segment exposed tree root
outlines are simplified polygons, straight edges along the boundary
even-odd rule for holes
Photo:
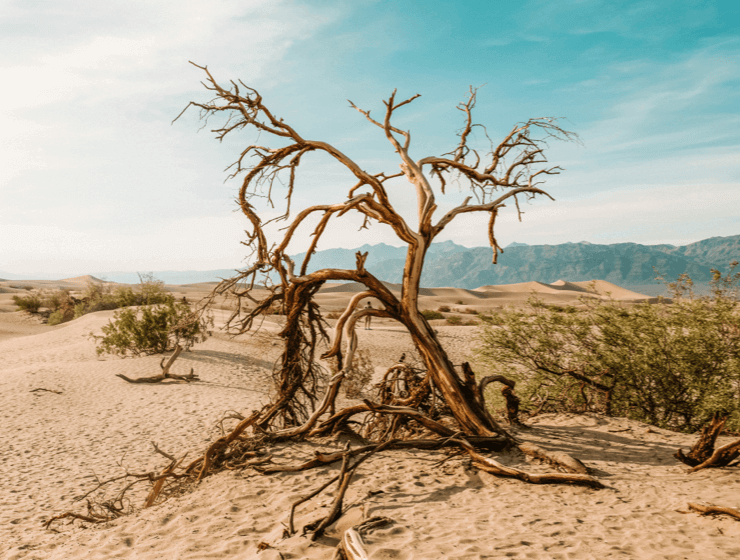
[[[684,454],[682,449],[678,449],[673,457],[693,468],[688,472],[694,472],[706,468],[727,466],[740,455],[740,440],[714,450],[717,437],[720,435],[729,415],[714,414],[709,424],[704,427],[698,441],[693,445],[688,454]]]
[[[689,472],[692,473],[705,468],[713,468],[727,466],[739,456],[740,456],[740,439],[737,440],[715,450],[711,456],[703,462],[693,467]]]
[[[476,452],[473,446],[463,438],[456,439],[462,447],[466,450],[473,460],[474,465],[483,470],[492,474],[499,476],[516,478],[525,482],[536,484],[565,484],[585,486],[596,488],[603,488],[604,486],[600,481],[586,474],[564,474],[560,473],[534,474],[519,470],[511,467],[507,467],[499,463],[490,457],[486,457]]]
[[[682,449],[678,449],[674,456],[678,460],[691,467],[694,467],[704,462],[713,454],[716,441],[726,422],[728,415],[724,415],[714,414],[709,424],[704,427],[698,440],[691,448],[688,454],[684,454]]]
[[[740,520],[740,510],[734,508],[708,505],[704,505],[693,503],[688,503],[689,508],[703,515],[723,514],[728,515],[737,519]]]
[[[570,472],[578,474],[588,474],[588,469],[581,461],[563,452],[553,452],[547,451],[532,443],[524,442],[517,446],[519,450],[525,454],[538,459],[543,460],[549,463],[560,467]]]
[[[264,474],[301,471],[342,461],[341,472],[310,495],[296,501],[291,509],[288,533],[295,534],[294,517],[296,507],[316,496],[333,483],[338,482],[337,494],[328,515],[304,528],[315,539],[341,515],[343,498],[358,467],[374,454],[384,450],[429,449],[458,446],[473,459],[473,465],[497,476],[512,477],[529,483],[544,484],[570,484],[601,488],[603,484],[588,475],[585,465],[565,453],[549,452],[531,443],[521,443],[505,432],[496,436],[467,435],[449,425],[451,420],[439,415],[444,409],[437,406],[442,401],[431,385],[428,377],[401,362],[390,369],[384,382],[378,385],[378,397],[387,402],[404,403],[408,405],[380,404],[365,400],[362,404],[332,413],[342,378],[341,372],[333,378],[315,412],[300,426],[266,432],[261,426],[263,419],[275,409],[269,406],[246,417],[232,413],[229,417],[240,421],[229,433],[224,430],[223,419],[220,424],[223,436],[211,443],[202,455],[185,466],[181,466],[184,457],[178,460],[153,444],[156,452],[169,459],[168,465],[159,472],[129,473],[101,482],[86,497],[102,487],[121,480],[130,481],[114,500],[88,505],[89,515],[80,517],[75,514],[57,516],[55,520],[64,518],[109,520],[125,513],[123,502],[126,492],[137,483],[146,481],[153,485],[143,505],[148,508],[156,503],[168,483],[192,481],[197,482],[209,475],[227,469],[252,468]],[[300,464],[288,465],[270,465],[272,456],[260,450],[268,444],[333,433],[345,427],[350,417],[361,414],[363,431],[382,439],[355,448],[331,453],[316,452],[313,458]],[[523,453],[549,462],[571,473],[533,474],[502,465],[490,457],[482,455],[481,451],[502,451],[516,446]],[[321,416],[329,416],[322,423]],[[480,386],[475,385],[481,396]],[[404,437],[390,437],[396,434]]]
[[[101,516],[97,515],[93,516],[92,515],[88,516],[72,512],[67,512],[51,518],[44,523],[45,529],[50,529],[52,524],[57,521],[67,518],[79,519],[80,520],[91,523],[103,523],[115,519],[115,516]]]

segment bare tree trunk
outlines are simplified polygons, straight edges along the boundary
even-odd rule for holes
[[[454,367],[425,317],[419,312],[418,300],[421,275],[428,243],[422,239],[419,244],[409,246],[404,273],[401,303],[402,311],[406,326],[436,387],[440,392],[465,434],[484,436],[492,436],[505,433],[501,427],[492,423],[492,419],[482,409],[476,397],[460,379],[455,371]]]

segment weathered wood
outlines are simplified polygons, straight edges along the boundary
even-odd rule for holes
[[[503,465],[491,458],[482,455],[476,451],[470,443],[461,438],[457,438],[459,443],[471,457],[475,465],[482,470],[500,476],[515,478],[529,483],[538,484],[564,484],[584,486],[595,488],[603,488],[604,486],[601,482],[587,474],[573,474],[551,473],[540,474],[528,473],[512,467],[508,467]]]
[[[488,413],[473,388],[460,379],[430,325],[419,310],[420,281],[428,248],[445,227],[463,213],[480,212],[491,215],[488,228],[494,263],[500,249],[493,234],[494,218],[510,199],[519,207],[518,197],[550,196],[538,187],[544,177],[560,173],[559,167],[548,167],[543,154],[548,139],[577,140],[575,135],[560,128],[556,118],[536,118],[517,124],[483,162],[468,145],[473,128],[472,113],[478,91],[472,88],[463,106],[467,121],[455,153],[414,160],[410,155],[410,133],[391,125],[395,112],[419,97],[398,101],[395,92],[385,102],[385,116],[382,122],[371,117],[369,112],[352,105],[384,133],[400,160],[401,173],[367,173],[362,166],[327,142],[308,140],[283,120],[275,117],[255,90],[233,81],[227,88],[220,85],[206,66],[195,65],[206,74],[205,86],[213,95],[211,101],[187,105],[199,108],[203,117],[225,115],[226,124],[213,130],[220,141],[236,129],[251,128],[280,144],[280,148],[252,145],[241,153],[232,176],[243,175],[238,197],[240,208],[252,225],[247,244],[255,250],[254,264],[234,279],[225,281],[214,291],[213,297],[230,293],[239,298],[248,297],[257,275],[273,271],[277,281],[267,298],[241,316],[244,307],[238,306],[228,323],[239,321],[239,330],[244,333],[273,302],[282,302],[287,315],[286,328],[281,334],[286,341],[278,399],[259,424],[265,430],[278,418],[284,429],[302,424],[315,410],[316,396],[305,388],[314,384],[308,357],[314,350],[320,323],[302,292],[314,291],[325,281],[350,280],[364,284],[366,291],[353,298],[337,324],[333,344],[324,357],[335,357],[344,368],[341,344],[354,320],[363,316],[384,316],[400,322],[409,332],[433,384],[465,434],[481,436],[504,435],[504,431]],[[365,268],[367,254],[357,253],[354,270],[324,269],[308,273],[308,264],[330,220],[340,218],[352,210],[364,216],[363,228],[373,222],[385,223],[407,247],[400,300]],[[297,170],[305,154],[321,152],[346,168],[356,181],[342,203],[317,205],[300,210],[282,231],[282,239],[269,244],[263,222],[251,202],[254,196],[266,196],[270,203],[279,174],[288,169],[285,219],[289,219]],[[435,222],[436,194],[430,180],[439,180],[441,194],[445,194],[446,177],[453,175],[468,183],[472,195]],[[385,181],[402,177],[417,194],[416,228],[396,210],[386,192]],[[323,214],[313,232],[310,246],[298,270],[286,253],[298,229],[317,213]],[[368,296],[378,300],[383,309],[355,311],[358,302]],[[308,338],[296,334],[300,318],[311,333]],[[356,344],[353,332],[346,355],[349,363]],[[311,402],[295,404],[301,394]],[[470,205],[474,194],[479,204]],[[311,377],[311,383],[300,377]]]
[[[484,391],[488,384],[495,382],[499,382],[503,384],[501,392],[504,397],[506,403],[507,417],[508,422],[513,425],[517,425],[521,424],[518,416],[520,403],[519,397],[513,393],[516,383],[502,375],[485,376],[480,382],[478,390],[481,399],[484,400]]]
[[[165,363],[166,358],[162,358],[160,365],[162,372],[158,375],[149,377],[135,378],[130,378],[122,374],[115,375],[129,383],[148,384],[160,383],[166,380],[171,380],[188,382],[201,380],[194,374],[194,370],[192,367],[189,374],[184,376],[170,373],[169,371],[174,362],[183,350],[181,346],[177,345],[174,352]]]
[[[691,448],[688,454],[684,454],[682,449],[678,449],[674,455],[676,459],[691,467],[694,467],[708,460],[713,455],[717,437],[721,432],[729,416],[725,415],[714,414],[710,422],[703,428],[698,440]]]
[[[317,526],[312,530],[311,540],[314,541],[323,535],[326,528],[337,520],[341,516],[344,497],[350,483],[355,470],[361,460],[351,467],[350,453],[345,453],[343,457],[341,469],[338,478],[339,482],[335,497],[326,516],[320,520]],[[344,450],[349,452],[349,443]]]
[[[580,474],[588,474],[588,469],[581,461],[563,452],[554,452],[548,451],[530,442],[524,442],[518,445],[518,449],[527,455],[543,460],[547,462],[561,467],[573,473]]]
[[[290,514],[288,527],[289,535],[291,536],[295,534],[294,519],[295,511],[298,506],[306,502],[316,496],[341,477],[338,475],[329,480],[323,485],[305,497],[299,499],[292,504]]]
[[[705,468],[720,467],[726,466],[740,456],[740,439],[739,439],[715,450],[713,454],[705,461],[689,470],[689,474]]]
[[[691,502],[687,504],[689,508],[703,515],[720,514],[725,514],[740,520],[740,510],[734,508],[709,505],[703,505]]]
[[[365,544],[359,532],[353,528],[349,528],[344,533],[340,545],[341,549],[347,560],[370,560],[365,549]]]

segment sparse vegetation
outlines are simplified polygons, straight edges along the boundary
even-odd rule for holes
[[[47,317],[47,324],[55,325],[75,319],[92,312],[144,305],[166,304],[172,300],[173,296],[167,292],[162,281],[158,280],[151,274],[140,275],[140,284],[137,291],[129,286],[118,286],[114,288],[111,284],[98,281],[89,281],[80,298],[74,297],[69,289],[45,290],[33,290],[26,296],[13,296],[14,303],[22,310],[32,313],[40,313]]]
[[[457,326],[474,326],[480,324],[474,320],[465,320],[461,317],[456,315],[452,315],[454,316],[447,317],[446,321],[448,325]]]
[[[441,313],[450,312],[450,307],[446,305],[442,305],[436,310]]]
[[[432,310],[422,310],[421,313],[427,320],[444,319],[444,315],[438,311]]]
[[[173,350],[178,344],[187,350],[195,343],[205,340],[210,333],[207,328],[212,325],[212,321],[193,312],[188,304],[181,301],[175,301],[172,295],[166,304],[145,305],[137,309],[126,308],[116,311],[113,319],[102,328],[103,336],[91,335],[97,342],[97,353],[124,356],[134,356],[155,354]]]
[[[42,304],[41,296],[36,292],[32,292],[25,296],[14,295],[12,298],[13,302],[22,310],[32,313],[37,313]]]
[[[640,420],[660,427],[689,432],[696,431],[716,414],[728,418],[727,428],[740,429],[740,312],[736,288],[740,275],[733,272],[738,263],[734,263],[726,277],[714,270],[712,297],[696,298],[690,291],[690,280],[683,276],[675,286],[673,303],[626,305],[611,299],[582,298],[583,310],[547,305],[535,297],[529,299],[529,308],[523,311],[508,310],[482,317],[486,323],[481,339],[480,356],[494,371],[516,380],[518,393],[529,410],[577,412],[591,410]]]
[[[343,385],[347,398],[360,399],[364,397],[364,391],[368,386],[372,380],[375,370],[374,366],[371,360],[369,351],[360,347],[356,353],[351,367],[346,371]]]

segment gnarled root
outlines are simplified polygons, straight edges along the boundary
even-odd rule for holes
[[[708,459],[689,470],[689,474],[705,468],[727,466],[739,456],[740,456],[740,439],[737,440],[717,449]]]
[[[740,440],[714,451],[717,438],[720,434],[729,416],[715,413],[708,425],[703,428],[698,441],[693,445],[688,454],[684,454],[682,449],[678,449],[674,457],[685,464],[693,468],[688,472],[694,472],[703,468],[727,466],[740,455]]]

